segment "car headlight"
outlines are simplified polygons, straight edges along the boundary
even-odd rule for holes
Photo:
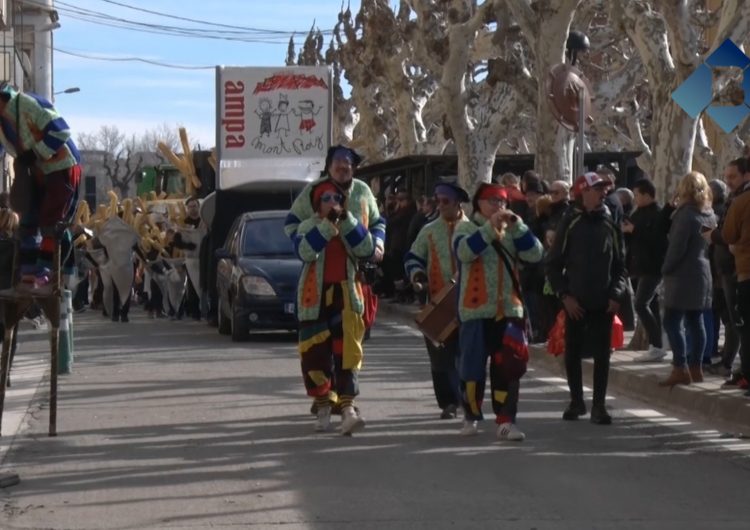
[[[243,289],[248,295],[263,296],[277,296],[273,288],[264,277],[256,276],[244,276],[241,280]]]

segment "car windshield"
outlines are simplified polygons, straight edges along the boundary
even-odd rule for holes
[[[294,255],[294,251],[292,242],[286,235],[284,231],[284,218],[253,219],[246,222],[244,232],[242,244],[242,256],[259,256]]]

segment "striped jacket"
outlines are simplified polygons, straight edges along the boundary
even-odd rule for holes
[[[440,217],[429,223],[423,227],[405,257],[404,264],[407,275],[413,283],[416,273],[423,273],[428,277],[429,293],[431,298],[438,294],[455,275],[457,271],[457,266],[451,243],[456,227],[463,223],[469,222],[468,218],[462,214],[460,219],[450,223]]]
[[[380,215],[375,198],[367,184],[360,180],[353,179],[351,186],[347,193],[347,197],[344,205],[345,209],[353,214],[358,221],[368,229],[373,239],[374,246],[384,247],[386,222],[384,218]],[[314,216],[311,200],[311,189],[322,181],[330,178],[325,177],[307,185],[295,200],[285,221],[285,233],[293,240],[296,249],[300,240],[298,229],[300,223]]]
[[[29,93],[21,93],[7,85],[3,90],[11,96],[0,116],[0,142],[8,153],[13,157],[32,149],[37,158],[36,166],[43,174],[47,174],[72,167],[80,163],[80,155],[71,137],[71,132],[66,122],[54,108],[50,102],[38,95]]]
[[[500,319],[508,317],[522,318],[524,313],[523,303],[514,288],[514,284],[502,259],[491,243],[498,238],[498,233],[489,221],[477,213],[474,217],[474,222],[463,223],[459,225],[453,238],[453,248],[460,265],[459,316],[461,321],[477,319]],[[517,271],[519,259],[532,264],[541,261],[543,253],[542,245],[525,224],[520,220],[506,228],[499,242],[512,258],[511,265]]]
[[[297,232],[298,242],[296,246],[298,255],[304,263],[297,290],[298,321],[317,320],[321,307],[323,288],[323,277],[325,266],[325,248],[329,241],[337,235],[335,226],[327,220],[320,218],[316,215],[299,224]],[[339,234],[348,254],[347,265],[347,290],[353,311],[361,315],[364,311],[364,303],[361,285],[355,278],[357,271],[357,260],[371,256],[374,248],[372,234],[354,216],[350,211],[347,216],[339,225]]]

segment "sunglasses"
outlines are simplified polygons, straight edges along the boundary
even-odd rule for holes
[[[339,194],[325,193],[321,195],[321,202],[324,203],[328,203],[332,201],[339,203],[343,202],[343,195]]]
[[[490,204],[494,206],[498,205],[505,204],[505,199],[503,199],[495,197],[490,197],[492,198],[482,199],[484,200]]]

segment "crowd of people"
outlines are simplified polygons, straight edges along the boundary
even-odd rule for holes
[[[458,331],[441,343],[425,338],[436,402],[443,420],[463,416],[462,435],[474,435],[479,431],[489,363],[490,395],[499,440],[522,441],[526,435],[516,423],[521,380],[526,370],[529,342],[544,343],[559,321],[563,323],[565,362],[570,399],[561,419],[574,421],[587,413],[582,380],[582,358],[594,358],[594,379],[590,421],[605,426],[613,421],[605,405],[614,325],[618,320],[627,329],[641,328],[645,345],[635,362],[662,361],[671,349],[672,369],[658,384],[669,387],[703,381],[706,374],[725,377],[724,387],[748,389],[750,373],[750,160],[741,157],[728,164],[722,180],[707,181],[703,174],[692,171],[679,180],[674,196],[665,204],[658,203],[654,183],[643,177],[630,188],[615,188],[614,173],[606,168],[578,176],[571,185],[563,179],[549,182],[531,170],[520,176],[507,172],[469,193],[450,180],[438,182],[432,193],[415,202],[406,189],[389,189],[382,206],[366,183],[352,177],[362,157],[343,145],[328,149],[324,174],[298,194],[284,224],[303,267],[297,290],[298,339],[304,388],[312,401],[316,431],[327,432],[332,426],[332,414],[341,413],[341,433],[351,435],[366,426],[356,402],[367,334],[374,321],[379,297],[423,304],[454,285]],[[0,136],[1,146],[17,160],[14,187],[0,205],[1,288],[46,289],[55,284],[50,258],[62,222],[74,236],[63,240],[64,272],[78,271],[74,308],[97,308],[114,321],[127,323],[131,304],[141,303],[150,318],[211,318],[208,275],[201,272],[209,227],[200,219],[200,201],[192,197],[171,204],[119,198],[110,192],[110,206],[102,205],[92,214],[83,200],[76,209],[80,171],[78,154],[64,120],[48,104],[0,84],[0,123],[13,129],[20,98],[28,98],[24,125],[16,137]],[[10,277],[15,240],[20,242],[19,278]]]
[[[288,229],[308,272],[300,283],[300,300],[315,312],[307,314],[300,308],[300,342],[306,386],[318,413],[316,431],[329,430],[331,411],[342,398],[345,411],[342,432],[349,435],[365,425],[354,404],[356,373],[362,359],[362,342],[370,321],[354,324],[349,312],[363,316],[370,296],[410,302],[398,293],[406,285],[422,304],[456,282],[459,332],[439,344],[425,337],[434,391],[441,419],[463,416],[462,435],[478,433],[489,361],[490,395],[500,440],[521,441],[526,436],[516,423],[520,381],[526,369],[529,342],[545,342],[562,313],[564,325],[565,365],[571,399],[561,418],[574,421],[589,412],[583,394],[581,359],[594,358],[594,387],[590,422],[606,426],[612,422],[606,403],[613,328],[620,322],[629,330],[641,327],[645,345],[635,362],[661,361],[672,352],[672,369],[658,384],[670,386],[702,382],[705,373],[726,377],[724,387],[747,388],[750,371],[750,340],[747,336],[750,274],[750,171],[746,158],[731,161],[722,180],[709,181],[695,171],[681,178],[670,201],[660,205],[653,181],[641,177],[631,188],[615,188],[614,172],[606,168],[580,175],[571,186],[565,181],[547,182],[531,170],[520,176],[508,173],[478,187],[472,196],[452,182],[441,182],[416,204],[403,190],[388,190],[380,215],[368,187],[351,177],[358,160],[350,154],[338,179],[330,171],[297,198],[307,205],[304,212],[295,204]],[[368,259],[368,251],[383,248],[378,257],[385,286],[373,291],[362,284],[356,264]],[[347,263],[346,276],[340,263],[338,275],[331,275],[332,259]],[[347,347],[354,348],[356,362],[341,363],[348,357]],[[317,362],[308,365],[304,356],[313,350]],[[350,150],[338,147],[342,160]],[[360,204],[368,204],[372,211],[362,212]],[[316,284],[306,277],[315,274]]]

